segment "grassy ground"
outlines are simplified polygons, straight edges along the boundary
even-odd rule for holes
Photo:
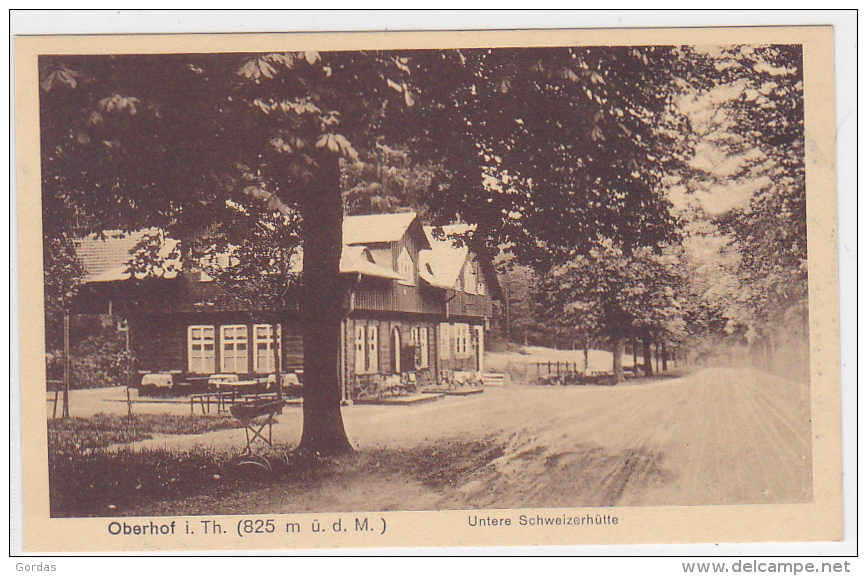
[[[156,434],[184,435],[197,434],[240,427],[235,419],[200,416],[181,416],[165,414],[156,415],[150,414],[135,415],[131,417],[114,414],[97,414],[90,418],[53,419],[48,421],[49,452],[80,452],[84,453],[97,448],[104,448],[113,444],[123,444],[151,438]]]
[[[80,514],[86,515],[95,508],[107,509],[115,501],[127,501],[136,494],[166,496],[165,490],[189,479],[195,480],[203,475],[212,474],[214,469],[229,456],[213,450],[195,450],[179,457],[164,450],[137,452],[126,450],[114,453],[105,449],[163,435],[194,435],[239,427],[235,419],[208,417],[165,415],[138,415],[131,417],[109,414],[98,414],[90,418],[53,419],[48,421],[49,474],[52,514],[62,516]]]
[[[292,456],[291,446],[275,445],[276,451],[248,455],[238,448],[220,449],[205,447],[179,452],[161,448],[140,450],[97,451],[85,456],[72,456],[51,469],[51,517],[226,514],[252,513],[256,510],[272,509],[275,494],[292,494],[306,510],[342,509],[342,503],[332,501],[328,491],[336,486],[348,486],[355,497],[366,490],[378,491],[390,485],[392,502],[378,505],[383,509],[406,509],[406,503],[420,495],[449,493],[466,483],[468,477],[478,474],[504,451],[491,437],[475,441],[447,440],[410,449],[403,448],[364,450],[344,457],[323,459],[313,462]],[[325,498],[311,498],[310,494],[322,494]],[[430,508],[429,498],[421,507]]]

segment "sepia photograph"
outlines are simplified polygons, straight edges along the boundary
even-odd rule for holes
[[[175,535],[183,519],[205,534],[270,532],[316,532],[317,518],[338,514],[350,531],[389,531],[389,512],[454,511],[462,532],[505,527],[615,529],[625,511],[668,507],[744,509],[815,504],[815,395],[840,393],[835,375],[815,370],[816,315],[836,313],[836,299],[813,289],[815,230],[808,217],[808,149],[825,145],[805,130],[806,44],[775,34],[729,38],[660,36],[661,42],[552,41],[538,33],[522,44],[483,35],[426,48],[398,40],[345,49],[328,40],[246,42],[242,35],[197,51],[152,42],[155,49],[34,50],[39,175],[32,221],[43,289],[34,321],[42,366],[39,387],[43,488],[40,507],[52,519],[99,519],[102,534]],[[833,171],[824,194],[809,201],[834,204]],[[292,518],[318,513],[313,523]]]

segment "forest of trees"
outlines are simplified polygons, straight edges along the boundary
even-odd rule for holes
[[[807,291],[802,68],[798,46],[732,46],[719,49],[655,46],[244,54],[70,56],[41,56],[42,196],[48,330],[57,330],[56,317],[75,293],[78,273],[71,241],[82,234],[156,227],[182,239],[204,222],[216,223],[226,242],[240,248],[241,273],[255,279],[258,267],[281,262],[294,247],[304,246],[300,286],[304,346],[319,353],[305,355],[303,452],[328,453],[350,450],[342,420],[336,370],[340,322],[338,269],[343,215],[414,208],[432,225],[461,221],[474,224],[469,241],[497,256],[507,298],[500,324],[507,340],[605,346],[613,351],[615,378],[622,377],[621,355],[627,341],[689,348],[695,356],[725,341],[773,352],[791,325],[805,316]],[[260,283],[251,297],[281,299],[288,277],[273,285]]]

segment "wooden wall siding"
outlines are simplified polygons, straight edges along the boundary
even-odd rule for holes
[[[187,353],[186,330],[186,323],[177,318],[161,316],[144,316],[136,319],[132,324],[130,336],[131,343],[137,357],[137,370],[160,371],[180,370],[185,372],[187,367],[186,360]]]
[[[417,239],[411,234],[406,234],[401,240],[390,245],[374,245],[369,247],[378,265],[394,269],[397,258],[403,248],[407,248],[415,263],[415,286],[407,286],[391,280],[364,278],[356,288],[354,308],[358,310],[393,312],[405,312],[446,315],[445,303],[448,298],[448,315],[472,318],[490,317],[493,312],[492,300],[487,286],[484,295],[463,293],[463,272],[459,275],[458,290],[451,290],[445,294],[440,290],[423,286],[418,276],[419,246]],[[477,278],[484,282],[483,275],[476,261],[467,261],[475,268]]]
[[[392,280],[364,278],[356,288],[355,308],[359,310],[395,312],[413,312],[429,314],[444,314],[444,307],[441,293],[422,287],[419,275],[419,241],[414,233],[407,233],[397,242],[386,244],[374,244],[369,247],[377,265],[391,269],[396,269],[397,258],[402,250],[406,247],[414,263],[414,285],[404,285]]]
[[[491,295],[485,282],[485,295],[465,293],[464,273],[467,266],[472,266],[478,281],[484,283],[483,273],[474,258],[468,258],[460,272],[455,291],[450,291],[447,304],[448,308],[447,316],[482,317],[492,317],[493,307]]]
[[[447,303],[448,309],[448,317],[461,317],[478,318],[491,317],[493,309],[491,297],[487,295],[470,294],[460,291],[449,291]]]
[[[390,312],[405,312],[441,315],[445,312],[442,297],[434,291],[425,289],[419,286],[410,286],[400,285],[396,281],[376,279],[363,279],[356,289],[354,309],[360,310]]]
[[[456,344],[453,332],[450,330],[448,341],[449,349],[445,355],[438,349],[438,359],[437,370],[476,371],[478,368],[477,352],[478,354],[477,344],[473,343],[472,336],[476,325],[470,324],[470,339],[467,353],[459,356],[456,355]],[[436,332],[438,345],[442,337],[441,332],[441,325],[438,325]],[[454,323],[453,319],[450,323]]]
[[[197,273],[183,272],[174,279],[147,279],[143,281],[125,281],[88,284],[84,285],[76,297],[72,313],[97,314],[104,314],[108,312],[109,302],[112,302],[112,312],[123,316],[125,308],[131,308],[137,315],[150,314],[167,314],[213,312],[234,312],[267,311],[267,307],[235,298],[215,281],[199,282]],[[286,307],[287,312],[297,310],[297,304]]]
[[[214,373],[221,372],[221,326],[242,324],[248,327],[247,354],[249,372],[239,375],[242,379],[261,377],[265,374],[255,372],[255,348],[254,325],[270,323],[248,314],[237,315],[222,313],[176,315],[155,315],[139,316],[134,320],[131,341],[138,357],[137,370],[160,371],[180,370],[187,376],[202,376],[187,373],[188,365],[188,326],[206,325],[215,327],[215,362]],[[282,371],[285,372],[303,369],[303,347],[299,322],[293,320],[281,322],[282,342]]]
[[[303,369],[304,354],[303,347],[303,341],[300,324],[299,322],[284,322],[281,326],[283,342],[283,359],[283,371],[286,372]]]
[[[358,372],[356,364],[354,341],[355,343],[355,329],[359,326],[367,327],[372,326],[378,327],[379,341],[377,360],[378,360],[379,373],[392,373],[394,368],[392,355],[393,341],[393,331],[396,327],[400,332],[402,346],[408,344],[411,339],[411,332],[413,328],[428,328],[428,367],[435,369],[437,352],[435,339],[437,335],[437,323],[429,321],[373,318],[349,318],[345,324],[345,340],[344,351],[346,360],[345,365],[345,376],[350,382]],[[412,371],[408,367],[402,366],[400,371]]]
[[[475,355],[475,351],[473,348],[473,355],[468,358],[450,358],[444,361],[443,361],[441,370],[464,371],[472,372],[477,370],[477,360]]]

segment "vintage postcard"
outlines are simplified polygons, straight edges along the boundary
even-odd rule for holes
[[[492,32],[85,36],[27,36],[14,39],[25,552],[292,550],[329,548],[836,541],[843,533],[836,216],[833,29],[810,27],[510,31]]]

